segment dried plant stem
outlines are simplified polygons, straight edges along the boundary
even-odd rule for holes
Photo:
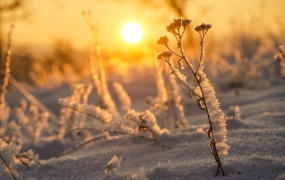
[[[63,156],[71,153],[84,146],[85,146],[90,143],[98,140],[106,138],[106,136],[102,136],[98,137],[95,137],[80,144],[70,149],[66,150],[63,154]]]
[[[14,180],[17,180],[11,169],[5,160],[1,153],[0,152],[0,157],[8,169],[10,173]]]
[[[200,69],[203,64],[204,58],[205,53],[204,48],[205,33],[201,35],[201,33],[199,33],[201,36],[200,49],[201,47],[200,59],[199,64],[196,71],[193,71],[195,70],[191,68],[193,67],[190,63],[186,58],[181,41],[182,37],[180,37],[179,42],[178,41],[180,51],[185,62],[188,66],[192,73],[200,89],[201,89],[202,97],[198,96],[198,102],[200,98],[203,102],[205,107],[205,109],[201,109],[206,111],[208,119],[209,127],[208,135],[210,139],[210,145],[212,149],[212,153],[215,158],[215,160],[218,164],[218,169],[216,175],[216,177],[219,173],[219,169],[221,169],[223,176],[225,176],[220,159],[218,153],[215,140],[213,136],[213,130],[211,122],[211,120],[208,107],[207,106],[207,101],[206,103],[204,92],[200,82],[201,82],[201,78],[199,74],[198,73],[199,67]]]

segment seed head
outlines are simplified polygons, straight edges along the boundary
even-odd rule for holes
[[[167,36],[162,36],[157,40],[157,44],[165,45],[166,46],[168,44],[169,40]]]
[[[181,17],[173,19],[173,22],[176,27],[180,28],[182,24],[183,20],[183,19],[184,18]]]
[[[163,59],[163,58],[167,59],[171,57],[172,56],[172,52],[168,50],[165,50],[165,51],[157,55],[157,59]]]
[[[197,26],[194,28],[197,32],[203,31],[207,30],[206,31],[212,27],[212,26],[213,25],[209,24],[202,23],[201,25]]]
[[[192,20],[185,18],[187,19],[183,19],[182,26],[185,28],[190,24]]]
[[[175,33],[175,31],[176,25],[173,23],[169,24],[171,25],[166,26],[167,31],[171,33]]]

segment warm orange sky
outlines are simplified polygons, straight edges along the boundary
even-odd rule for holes
[[[149,10],[140,8],[134,4],[119,3],[111,0],[81,0],[83,1],[73,0],[66,1],[60,0],[56,0],[58,2],[64,2],[63,6],[59,9],[53,2],[54,0],[44,1],[33,1],[31,8],[35,15],[31,18],[32,22],[15,22],[16,27],[14,31],[13,42],[19,44],[30,44],[36,46],[49,46],[55,38],[69,39],[77,47],[83,47],[91,44],[92,42],[90,30],[81,15],[81,10],[91,10],[94,21],[99,22],[101,31],[100,40],[103,45],[114,46],[114,49],[123,42],[120,35],[120,30],[123,25],[129,21],[133,21],[141,24],[145,32],[143,40],[150,39],[154,41],[161,35],[166,35],[165,27],[175,16],[173,13],[165,11],[158,11],[154,8]],[[264,20],[266,24],[272,21],[271,25],[274,26],[276,17],[284,16],[285,1],[281,0],[272,0],[268,1],[264,0],[203,0],[203,2],[199,0],[194,0],[190,5],[188,16],[193,22],[192,26],[198,25],[203,21],[206,23],[211,22],[213,25],[215,33],[224,34],[230,29],[230,20],[234,17],[242,21],[248,21],[248,15],[257,17],[258,20]],[[200,16],[199,10],[202,5],[209,7],[209,11],[205,16]],[[3,24],[5,34],[9,26],[8,24]],[[163,18],[159,18],[159,13]]]

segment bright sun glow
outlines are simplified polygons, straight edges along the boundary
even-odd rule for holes
[[[124,41],[130,44],[134,44],[139,42],[142,38],[143,36],[143,32],[142,28],[139,24],[132,22],[128,22],[130,23],[125,24],[122,29],[121,31],[121,35]]]

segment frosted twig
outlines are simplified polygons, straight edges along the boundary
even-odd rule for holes
[[[10,173],[14,180],[17,180],[13,172],[5,160],[1,153],[0,152],[0,157],[4,163],[6,167],[7,167]]]
[[[79,149],[84,146],[86,146],[88,144],[98,140],[106,138],[106,136],[101,136],[99,137],[95,137],[80,144],[72,148],[65,151],[64,152],[62,156],[69,154]]]

